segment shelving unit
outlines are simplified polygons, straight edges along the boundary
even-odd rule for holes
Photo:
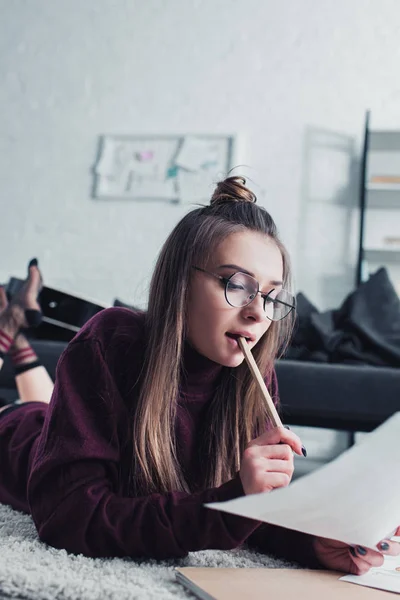
[[[368,110],[366,117],[364,143],[361,169],[359,237],[357,273],[357,285],[368,279],[371,274],[381,267],[386,267],[393,282],[400,296],[400,131],[390,130],[376,130],[370,129],[370,114]]]

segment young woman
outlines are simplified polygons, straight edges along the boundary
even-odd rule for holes
[[[236,339],[238,335],[245,336],[276,403],[278,399],[274,361],[288,341],[294,316],[289,260],[269,214],[255,203],[256,199],[240,177],[231,177],[218,184],[209,206],[192,210],[178,223],[163,246],[152,278],[147,312],[135,312],[121,308],[108,308],[91,319],[70,343],[59,361],[54,389],[49,406],[40,394],[0,414],[0,501],[32,515],[40,539],[57,548],[93,557],[118,556],[165,558],[185,556],[188,552],[206,549],[233,549],[245,542],[263,552],[271,553],[310,567],[326,567],[360,574],[383,562],[383,553],[399,554],[400,545],[386,539],[378,550],[353,547],[203,507],[206,502],[227,500],[246,494],[269,491],[289,484],[293,471],[293,453],[306,454],[299,437],[287,429],[270,427],[262,397],[258,393]],[[37,267],[32,265],[24,293],[2,310],[0,328],[10,344],[26,321],[24,309],[38,310],[36,299],[25,292],[41,279]]]

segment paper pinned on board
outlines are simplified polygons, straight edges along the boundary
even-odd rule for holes
[[[358,443],[327,465],[291,483],[289,487],[277,489],[271,493],[249,495],[225,502],[206,504],[208,508],[247,517],[314,535],[338,540],[350,544],[375,548],[377,543],[400,525],[400,412],[399,411],[381,426],[366,436]]]
[[[213,166],[218,166],[218,143],[214,140],[203,139],[192,136],[186,136],[180,149],[175,159],[175,164],[180,167],[192,171],[198,171],[202,169],[207,169]]]
[[[117,144],[116,140],[110,139],[105,139],[101,150],[101,154],[97,163],[95,167],[95,172],[99,175],[107,177],[113,176],[115,172],[115,156]]]

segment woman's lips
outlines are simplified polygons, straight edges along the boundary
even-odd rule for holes
[[[232,334],[227,333],[225,334],[228,340],[228,341],[233,348],[238,349],[240,348],[238,342],[238,337],[240,336],[235,336]]]

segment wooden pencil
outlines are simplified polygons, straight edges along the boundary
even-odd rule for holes
[[[283,425],[275,406],[266,386],[263,378],[259,370],[245,338],[239,336],[238,343],[243,353],[250,370],[257,384],[260,391],[265,399],[269,418],[275,427],[282,427]]]

